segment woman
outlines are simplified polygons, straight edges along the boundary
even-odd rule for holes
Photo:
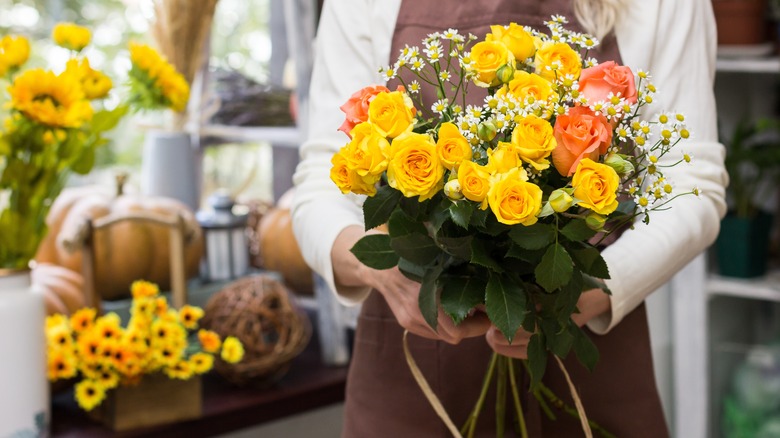
[[[655,214],[651,223],[626,232],[603,252],[612,277],[607,283],[611,297],[597,290],[584,292],[573,319],[580,325],[586,325],[602,356],[593,374],[585,370],[570,356],[566,363],[590,417],[618,436],[664,437],[668,433],[654,381],[644,299],[714,241],[725,208],[724,189],[727,179],[723,165],[724,148],[717,141],[712,87],[716,38],[710,0],[480,0],[476,1],[374,0],[354,1],[332,0],[325,3],[317,40],[317,52],[311,87],[309,140],[301,147],[302,160],[294,178],[297,188],[294,215],[295,232],[306,259],[347,304],[363,303],[348,384],[344,437],[449,436],[414,382],[404,361],[400,338],[404,329],[418,336],[410,341],[414,357],[456,424],[463,422],[476,399],[491,351],[519,358],[525,357],[528,334],[521,331],[511,346],[483,315],[472,316],[457,327],[441,312],[438,332],[431,331],[417,309],[418,284],[407,280],[398,270],[376,271],[361,265],[348,250],[364,235],[360,197],[342,195],[329,178],[330,158],[347,140],[337,129],[344,117],[337,109],[354,91],[371,84],[382,84],[376,69],[391,62],[404,44],[416,45],[428,33],[452,27],[484,37],[489,25],[515,23],[537,27],[555,13],[567,16],[572,23],[568,27],[594,33],[604,41],[595,57],[650,71],[661,93],[656,100],[657,108],[684,112],[696,138],[685,146],[685,152],[696,156],[695,166],[678,166],[667,173],[682,192],[699,186],[704,196],[679,198],[671,210]],[[558,415],[558,421],[549,421],[524,390],[526,414],[532,436],[576,436],[581,434],[578,421]],[[558,369],[549,365],[544,382],[562,397],[569,391]],[[494,437],[493,414],[487,409],[480,424],[480,434]],[[644,112],[649,117],[654,111],[652,106]]]

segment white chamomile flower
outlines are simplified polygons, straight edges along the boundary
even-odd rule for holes
[[[423,60],[419,57],[415,57],[410,59],[409,64],[409,68],[414,71],[421,71],[424,66]]]
[[[456,29],[450,28],[440,34],[443,39],[447,39],[451,40],[457,37],[458,36],[458,32]]]
[[[435,102],[431,107],[431,110],[436,113],[441,115],[447,109],[448,103],[448,99],[444,98],[446,99],[440,99]]]
[[[598,61],[594,58],[593,57],[589,57],[584,62],[586,67],[594,67],[598,65]]]
[[[450,71],[444,70],[439,73],[439,79],[443,82],[449,81],[451,77]]]
[[[682,159],[685,163],[690,164],[691,164],[694,158],[694,156],[693,155],[689,153],[683,152],[682,156],[683,158]]]
[[[416,80],[414,80],[409,84],[408,89],[410,93],[415,94],[419,92],[420,90],[420,83]]]
[[[397,71],[394,66],[388,66],[388,67],[381,69],[380,70],[380,74],[381,73],[384,80],[388,81],[395,78],[397,75]]]

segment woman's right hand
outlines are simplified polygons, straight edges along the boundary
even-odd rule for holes
[[[420,284],[405,277],[397,267],[386,270],[376,270],[366,267],[366,276],[370,285],[382,295],[401,326],[413,334],[430,339],[443,341],[452,344],[457,344],[464,339],[472,337],[482,336],[486,334],[491,325],[486,313],[478,312],[456,325],[448,315],[439,307],[437,330],[432,329],[422,315],[418,302]]]

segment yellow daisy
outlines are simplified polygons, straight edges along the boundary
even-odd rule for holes
[[[156,284],[146,281],[142,280],[138,280],[133,282],[131,286],[131,292],[134,299],[145,297],[156,297],[159,293],[159,288]]]
[[[159,317],[165,316],[168,311],[168,304],[166,299],[162,297],[159,297],[155,299],[155,314]]]
[[[183,111],[186,107],[189,97],[189,85],[184,77],[162,56],[155,50],[147,45],[132,43],[129,46],[131,63],[133,67],[130,73],[131,78],[144,86],[146,95],[142,99],[143,103],[151,106],[168,107],[178,112]]]
[[[68,320],[66,316],[61,314],[54,314],[46,317],[45,322],[46,330],[57,326],[68,326]]]
[[[189,362],[184,360],[176,362],[173,366],[170,366],[164,370],[165,373],[169,378],[174,379],[186,380],[193,376],[193,368]]]
[[[4,75],[9,72],[12,72],[22,66],[28,60],[30,51],[30,45],[28,40],[24,37],[20,36],[9,35],[0,39],[0,75]]]
[[[224,341],[222,348],[221,355],[222,359],[229,363],[235,363],[240,362],[244,355],[244,348],[240,341],[236,338],[232,336],[228,336]]]
[[[88,59],[84,58],[80,61],[77,59],[72,59],[67,62],[65,72],[75,76],[81,84],[83,90],[86,98],[90,100],[105,98],[113,85],[111,79],[101,72],[91,68]]]
[[[89,29],[72,23],[59,23],[53,28],[52,37],[56,44],[69,50],[80,51],[90,43],[91,37],[91,33]]]
[[[105,389],[97,381],[89,380],[83,380],[76,385],[75,390],[75,397],[80,407],[87,411],[91,410],[102,402],[105,397]]]
[[[183,354],[183,349],[177,348],[168,345],[164,345],[157,349],[154,350],[154,360],[158,363],[164,366],[171,367],[180,361]]]
[[[212,331],[201,329],[198,333],[199,342],[203,348],[203,350],[209,353],[215,353],[219,351],[221,345],[221,341],[219,335]]]
[[[213,366],[214,358],[212,355],[205,353],[194,353],[189,359],[190,364],[194,373],[199,374],[203,374],[209,371]]]
[[[71,75],[64,74],[56,76],[53,72],[40,69],[31,69],[17,76],[8,90],[11,96],[10,107],[36,122],[53,127],[77,128],[92,118],[93,111],[89,101],[85,100],[83,91],[79,82]]]
[[[91,328],[94,324],[95,319],[96,315],[96,310],[92,308],[82,308],[74,313],[70,318],[70,324],[73,329],[76,333],[82,333]]]
[[[204,316],[204,312],[201,308],[189,305],[185,305],[180,309],[179,314],[179,318],[184,327],[190,330],[196,329],[198,325],[198,321]]]
[[[69,352],[58,350],[49,350],[47,357],[47,370],[48,380],[55,381],[59,379],[65,379],[74,377],[77,372],[77,360],[76,356]]]
[[[101,370],[97,372],[94,378],[105,390],[112,389],[118,386],[119,382],[119,374],[110,370]]]
[[[97,363],[100,357],[102,341],[99,335],[93,331],[89,331],[78,337],[76,343],[78,355],[85,363]]]
[[[58,325],[46,331],[47,344],[51,349],[60,350],[72,350],[74,342],[69,327],[64,325]]]
[[[119,317],[113,312],[98,319],[95,324],[95,330],[100,338],[107,341],[117,341],[122,337],[123,331]]]

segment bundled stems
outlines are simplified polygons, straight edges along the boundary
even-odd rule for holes
[[[483,384],[480,395],[474,408],[467,419],[467,420],[460,432],[468,438],[473,438],[476,428],[477,420],[482,409],[498,360],[499,356],[497,353],[493,353]]]
[[[505,429],[506,405],[507,366],[511,366],[511,360],[507,357],[499,355],[498,360],[497,387],[496,396],[496,434],[497,438],[503,438]]]
[[[519,424],[521,434],[521,438],[528,438],[528,434],[519,394],[517,383],[515,375],[514,362],[511,358],[508,358],[508,368],[511,386],[511,390],[517,417]]]

